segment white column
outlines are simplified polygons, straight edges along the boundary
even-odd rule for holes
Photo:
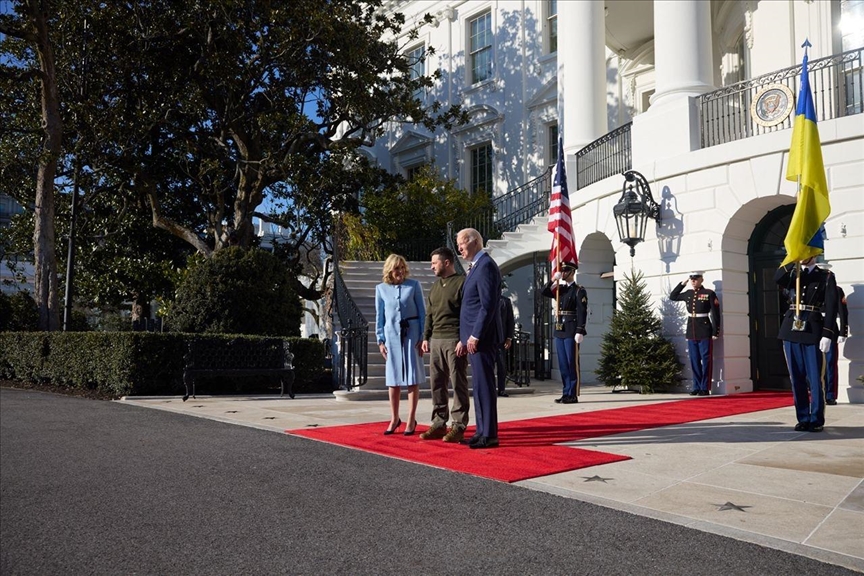
[[[710,2],[705,0],[654,0],[654,38],[656,89],[648,111],[635,117],[631,134],[634,168],[662,159],[679,156],[700,148],[700,117],[696,97],[714,89],[712,68],[713,64]]]
[[[654,0],[654,9],[656,91],[651,100],[652,106],[659,105],[682,97],[695,96],[714,90],[712,68],[713,62],[710,2],[702,0]]]
[[[564,139],[564,152],[568,157],[607,132],[605,42],[605,23],[604,2],[600,0],[558,1],[558,97],[559,129]]]

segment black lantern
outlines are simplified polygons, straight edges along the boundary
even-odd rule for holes
[[[642,174],[632,170],[624,173],[625,180],[622,190],[622,196],[613,209],[615,219],[620,240],[629,246],[631,257],[635,256],[635,246],[644,240],[647,221],[650,217],[659,224],[661,220],[660,207],[654,200],[648,183]]]

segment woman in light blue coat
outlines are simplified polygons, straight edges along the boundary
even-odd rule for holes
[[[426,313],[422,288],[418,281],[410,279],[406,260],[400,255],[392,254],[386,259],[383,270],[383,282],[376,286],[376,334],[379,350],[386,362],[386,384],[388,388],[391,411],[391,422],[384,435],[394,434],[400,426],[399,407],[402,386],[408,388],[409,413],[404,435],[412,435],[416,428],[416,413],[419,397],[419,385],[425,381],[425,371],[422,359],[422,338]]]

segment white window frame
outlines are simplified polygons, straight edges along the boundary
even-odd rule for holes
[[[494,197],[495,187],[494,152],[494,147],[492,141],[488,140],[476,144],[467,149],[469,169],[468,180],[469,178],[469,193],[473,194],[481,191],[486,192],[489,197]],[[480,163],[479,152],[484,149],[488,149],[487,162],[484,171],[488,173],[488,179],[484,177],[482,181],[479,171]],[[479,185],[485,180],[489,186],[482,189]]]
[[[408,60],[410,79],[413,80],[426,74],[426,48],[425,44],[419,44],[405,51],[405,55]],[[413,95],[418,99],[423,100],[426,95],[424,89],[420,89]]]
[[[558,0],[544,0],[544,46],[546,54],[552,54],[557,53],[558,47],[558,31],[557,8]]]
[[[468,18],[466,24],[466,30],[468,61],[467,72],[469,85],[473,85],[492,80],[494,76],[494,35],[492,14],[491,10],[488,9],[482,12]],[[487,40],[488,35],[488,43],[481,46],[475,46],[475,35],[473,31],[473,25],[482,19],[488,19],[488,29],[482,32],[483,36],[481,40]],[[475,73],[477,66],[475,63],[480,57],[488,57],[487,75],[479,79]]]

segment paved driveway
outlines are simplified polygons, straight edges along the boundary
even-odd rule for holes
[[[0,574],[26,574],[520,574],[791,575],[853,574],[849,570],[800,556],[547,493],[430,468],[272,432],[141,407],[27,391],[1,389],[0,394]]]

